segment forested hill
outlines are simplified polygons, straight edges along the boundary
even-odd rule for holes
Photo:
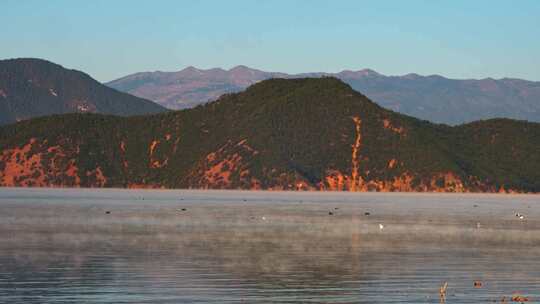
[[[0,128],[0,185],[7,186],[122,187],[244,189],[327,190],[363,191],[540,192],[540,124],[510,120],[487,120],[454,127],[434,124],[383,109],[336,78],[268,79],[253,85],[243,92],[223,96],[217,101],[191,109],[143,117],[124,118],[92,114],[67,114],[35,119]]]
[[[85,112],[111,114],[123,116],[157,113],[167,111],[163,107],[151,101],[120,92],[101,84],[86,74],[75,70],[68,70],[59,65],[41,59],[12,59],[10,60],[0,60],[0,125],[7,124],[39,116],[77,112],[81,113]]]

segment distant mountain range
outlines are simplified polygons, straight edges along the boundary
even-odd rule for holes
[[[126,116],[164,112],[166,109],[156,103],[118,91],[103,85],[82,72],[66,69],[59,65],[41,59],[12,59],[8,60],[0,60],[0,124],[7,124],[35,117],[54,114],[71,113],[99,113]]]
[[[522,192],[540,192],[540,124],[506,119],[487,120],[453,127],[420,120],[384,109],[336,78],[267,79],[251,86],[245,92],[224,95],[216,101],[191,109],[154,115],[123,118],[96,114],[65,114],[32,119],[0,128],[0,186],[116,187],[313,190],[367,191]],[[60,95],[64,88],[47,85],[42,88],[52,88]],[[235,79],[239,84],[243,81],[240,72]],[[359,78],[370,77],[371,71]]]
[[[229,70],[224,70],[219,68],[203,70],[192,67],[176,72],[145,72],[133,74],[107,83],[110,87],[144,98],[152,100],[170,109],[184,109],[216,99],[224,93],[238,92],[259,81],[272,78],[296,78],[329,76],[339,78],[383,107],[405,114],[434,122],[451,124],[453,125],[476,120],[502,117],[540,122],[540,82],[506,78],[497,80],[489,78],[478,80],[460,80],[450,79],[435,75],[423,76],[412,74],[401,76],[386,76],[368,69],[357,71],[344,71],[337,73],[308,73],[291,75],[284,73],[266,72],[242,66],[238,66]]]

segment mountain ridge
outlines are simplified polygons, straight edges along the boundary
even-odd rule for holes
[[[154,115],[122,118],[95,114],[70,114],[39,118],[0,128],[0,186],[125,187],[223,189],[374,191],[467,192],[540,192],[540,124],[506,119],[486,120],[458,126],[431,123],[385,109],[336,78],[272,79],[258,82],[242,92],[223,95],[219,100],[190,109]]]
[[[249,70],[240,81],[231,74],[232,68],[228,70],[220,69],[220,73],[212,73],[212,69],[200,70],[198,74],[187,75],[181,71],[177,72],[146,72],[143,77],[138,73],[105,83],[111,87],[153,100],[171,109],[189,108],[216,99],[223,94],[241,91],[250,85],[262,80],[274,78],[336,77],[344,81],[382,106],[398,112],[434,122],[455,125],[480,119],[499,118],[510,118],[540,122],[540,82],[509,78],[494,79],[490,78],[478,79],[451,79],[438,75],[430,75],[424,76],[412,73],[399,76],[386,76],[370,69],[362,69],[357,71],[345,70],[335,73],[316,72],[310,73],[291,74],[276,72],[267,72],[242,66]],[[139,78],[128,78],[137,74]]]

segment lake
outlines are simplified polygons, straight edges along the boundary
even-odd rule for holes
[[[439,288],[447,281],[446,303],[485,303],[507,299],[517,294],[528,297],[534,304],[540,297],[540,196],[536,195],[291,192],[249,192],[245,191],[38,189],[0,188],[0,303],[439,303]]]

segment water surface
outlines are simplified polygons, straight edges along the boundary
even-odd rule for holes
[[[540,298],[540,196],[526,195],[387,194],[371,193],[290,193],[285,192],[101,190],[18,189],[0,188],[0,302],[5,303],[439,303],[439,286],[448,281],[447,303],[489,303],[518,293],[527,296],[534,302]],[[474,288],[473,281],[482,281],[482,288]],[[522,221],[514,213],[524,214]]]

